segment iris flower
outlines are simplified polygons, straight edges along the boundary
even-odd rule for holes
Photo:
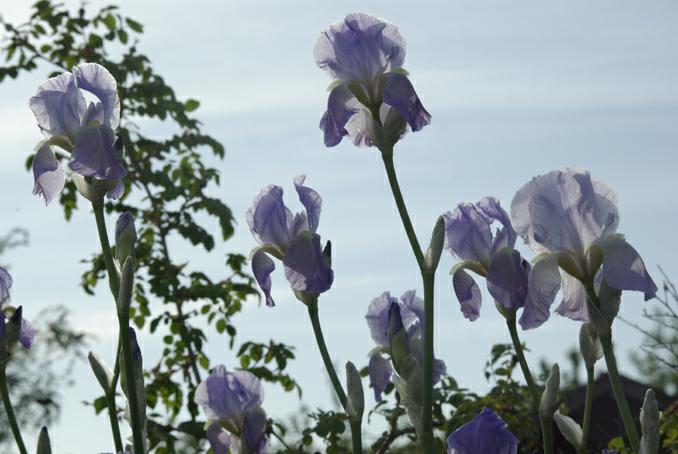
[[[29,349],[31,348],[36,334],[36,329],[32,325],[32,324],[22,317],[18,341],[24,348]],[[2,347],[7,329],[7,324],[11,322],[4,311],[0,310],[0,347]]]
[[[423,336],[424,314],[424,301],[416,295],[414,290],[408,290],[399,299],[391,296],[389,292],[384,292],[372,301],[365,316],[371,335],[377,346],[371,353],[368,368],[370,383],[373,388],[376,401],[381,401],[383,392],[391,381],[393,373],[393,369],[390,362],[382,354],[390,355],[391,341],[389,334],[394,335],[398,330],[389,327],[389,323],[393,305],[398,305],[401,323],[408,341],[410,351],[419,364],[423,365]],[[446,371],[446,365],[442,360],[434,359],[433,368],[433,381],[435,384]]]
[[[430,116],[419,99],[402,65],[405,57],[405,42],[397,27],[386,21],[367,14],[354,13],[348,15],[344,20],[332,25],[320,35],[314,49],[314,58],[319,67],[327,71],[334,80],[327,102],[327,109],[320,122],[320,127],[324,134],[324,142],[327,147],[336,146],[347,134],[357,146],[381,145],[388,142],[391,146],[406,132],[407,126],[413,131],[418,131],[430,122]]]
[[[448,437],[448,454],[513,454],[517,453],[518,440],[510,431],[504,421],[489,408],[485,408],[470,421],[459,428]]]
[[[268,186],[260,191],[246,215],[248,224],[253,235],[260,245],[255,251],[252,258],[252,268],[254,276],[265,295],[267,306],[275,306],[271,293],[271,274],[275,267],[270,255],[283,262],[286,277],[295,293],[302,299],[307,296],[315,296],[328,290],[333,283],[333,273],[330,263],[330,241],[323,249],[320,236],[316,232],[318,226],[322,200],[316,191],[304,185],[305,175],[295,177],[294,185],[304,210],[293,215],[290,209],[286,207],[282,199],[284,189],[275,185]]]
[[[10,297],[10,289],[12,285],[13,281],[11,276],[8,271],[4,268],[0,266],[0,305],[6,301],[8,301]]]
[[[587,306],[587,290],[584,285],[588,285],[590,291],[596,286],[601,302],[612,301],[618,306],[620,291],[625,290],[643,291],[646,300],[655,297],[657,287],[648,273],[641,257],[617,230],[619,219],[616,193],[603,182],[593,179],[587,171],[569,169],[565,171],[555,171],[535,177],[515,194],[511,207],[511,218],[517,232],[538,255],[529,278],[530,296],[525,308],[535,315],[522,328],[533,328],[541,325],[550,316],[550,308],[562,284],[563,299],[555,312],[575,320],[588,321],[591,309],[597,311],[601,308]],[[612,318],[616,313],[616,309],[612,309]],[[559,267],[566,272],[560,274]]]
[[[102,66],[94,63],[86,63],[73,68],[73,73],[66,72],[49,79],[39,87],[37,93],[30,100],[29,105],[45,138],[39,146],[33,161],[34,185],[34,194],[41,196],[48,205],[63,189],[65,182],[65,172],[51,146],[56,145],[70,154],[69,168],[76,175],[75,179],[86,177],[107,181],[108,197],[119,197],[124,189],[120,180],[126,173],[121,161],[121,151],[115,145],[115,131],[119,124],[120,106],[115,78]],[[96,99],[88,104],[85,93]]]
[[[202,408],[208,420],[207,434],[208,440],[215,454],[226,454],[229,449],[233,452],[239,452],[240,445],[244,442],[252,453],[265,454],[267,447],[266,433],[267,421],[266,414],[261,408],[264,396],[264,391],[259,379],[249,372],[243,371],[227,372],[224,366],[220,365],[202,382],[198,385],[195,395],[195,400]]]
[[[499,201],[492,197],[486,197],[475,204],[459,204],[454,210],[444,214],[446,237],[446,248],[461,260],[453,269],[453,286],[464,316],[472,322],[478,318],[482,301],[480,289],[473,278],[466,270],[470,270],[486,279],[488,289],[502,313],[523,308],[528,297],[528,280],[530,265],[514,248],[517,236],[507,213],[500,205]],[[521,325],[528,324],[532,315],[526,306],[520,318]],[[493,233],[492,227],[496,223],[500,225]]]

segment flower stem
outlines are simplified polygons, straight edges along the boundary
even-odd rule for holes
[[[594,377],[594,366],[587,366],[586,369],[587,377],[587,381],[585,403],[583,425],[583,432],[579,454],[586,454],[587,452],[588,439],[590,430],[590,425],[592,408]]]
[[[514,348],[516,352],[521,369],[528,386],[529,391],[533,401],[535,408],[538,408],[540,400],[540,394],[533,379],[532,375],[525,357],[522,345],[520,341],[516,325],[515,317],[511,318],[507,318],[506,321],[507,325]]]
[[[122,367],[127,385],[127,397],[129,401],[131,426],[132,426],[134,451],[136,453],[145,453],[145,443],[142,425],[139,416],[139,405],[143,403],[138,401],[138,397],[136,391],[134,371],[131,348],[131,343],[129,335],[129,317],[123,317],[119,316],[119,330],[121,334],[121,339],[123,359]],[[128,335],[122,335],[123,332]]]
[[[123,452],[123,446],[119,426],[117,412],[117,408],[115,398],[115,392],[110,390],[105,393],[106,396],[108,411],[116,452]]]
[[[0,366],[0,392],[9,423],[18,448],[21,454],[27,454],[27,451],[23,441],[22,437],[13,409],[10,398],[7,384],[5,366]]]
[[[545,418],[540,417],[540,421],[542,433],[543,441],[543,448],[544,454],[554,454],[553,433],[553,424],[552,417],[543,417]]]
[[[429,270],[425,262],[425,258],[412,224],[398,181],[393,161],[393,150],[382,149],[381,153],[391,190],[403,225],[413,253],[421,272],[424,289],[425,320],[424,325],[424,351],[422,407],[422,438],[421,442],[424,450],[427,454],[436,452],[433,436],[432,419],[432,405],[433,383],[432,379],[434,327],[434,277],[435,269]]]
[[[120,277],[113,258],[107,232],[104,214],[104,207],[103,203],[96,203],[92,202],[95,217],[103,255],[108,275],[110,288],[114,298],[117,299],[120,285]]]
[[[336,373],[329,354],[324,338],[318,315],[317,301],[310,301],[307,304],[309,314],[315,337],[323,362],[340,403],[345,411],[347,411],[347,396]],[[359,421],[350,423],[353,451],[354,454],[362,453],[362,449],[361,430]]]
[[[640,442],[637,430],[629,407],[625,395],[619,374],[612,344],[611,333],[600,337],[601,342],[608,371],[608,375],[623,423],[633,452],[638,452],[640,446]]]

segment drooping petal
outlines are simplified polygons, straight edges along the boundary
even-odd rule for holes
[[[657,291],[657,287],[647,271],[643,260],[634,248],[622,238],[618,236],[610,236],[595,244],[603,250],[603,266],[602,270],[603,276],[609,285],[619,290],[632,290],[644,292],[645,301],[654,297]]]
[[[24,348],[30,349],[33,343],[37,330],[33,327],[31,323],[26,320],[27,319],[22,318],[21,323],[20,334],[19,341]]]
[[[555,310],[559,314],[578,321],[588,321],[587,300],[586,291],[580,281],[566,273],[561,273],[563,300]]]
[[[481,295],[479,287],[474,280],[464,269],[460,267],[455,272],[453,276],[453,285],[455,293],[459,301],[464,317],[472,321],[476,320],[479,316],[479,312],[481,305]]]
[[[485,197],[479,201],[476,205],[479,211],[486,216],[490,225],[493,221],[497,221],[502,224],[502,228],[496,233],[492,243],[492,254],[496,253],[505,247],[514,248],[517,234],[513,228],[508,214],[501,206],[499,200],[494,197]]]
[[[510,431],[504,421],[489,408],[486,408],[470,421],[463,425],[451,434],[448,438],[448,454],[513,454],[517,453],[518,440]]]
[[[533,266],[528,279],[528,292],[526,301],[519,322],[521,326],[524,330],[535,328],[542,325],[550,316],[550,308],[561,285],[561,279],[558,264],[558,259],[557,254],[552,254],[544,257],[537,261]]]
[[[57,159],[55,154],[48,144],[44,143],[38,150],[33,160],[32,167],[34,178],[34,183],[33,194],[43,197],[47,206],[63,190],[65,183],[65,173],[63,168]]]
[[[119,199],[123,195],[125,190],[125,186],[123,182],[122,181],[118,181],[114,188],[108,192],[107,192],[106,196],[108,199],[115,200]]]
[[[397,27],[383,20],[367,14],[355,13],[347,15],[344,20],[334,24],[321,34],[314,48],[314,58],[319,67],[328,71],[333,78],[343,81],[359,80],[370,84],[381,74],[402,66],[405,55],[405,43]]]
[[[207,432],[207,438],[211,448],[215,454],[228,454],[232,442],[231,437],[221,426],[218,422],[214,422],[208,427]]]
[[[492,247],[492,236],[489,223],[485,216],[472,204],[459,204],[456,209],[443,215],[445,221],[446,239],[446,248],[451,252],[463,260],[479,262],[483,262],[490,256]]]
[[[268,421],[264,410],[259,407],[255,407],[246,414],[244,421],[243,433],[242,438],[246,443],[250,451],[254,454],[265,454],[267,442],[266,433]]]
[[[374,391],[374,395],[376,402],[381,402],[383,393],[391,381],[393,370],[390,361],[384,358],[379,354],[375,353],[370,356],[368,367],[368,373],[371,386]]]
[[[13,280],[11,276],[8,271],[4,268],[0,266],[0,305],[5,302],[9,300],[10,296],[10,289],[12,286]]]
[[[259,192],[246,214],[247,222],[254,237],[263,244],[271,244],[283,249],[289,240],[289,234],[288,227],[291,223],[293,218],[291,212],[284,204],[282,199],[283,191],[281,187],[274,185],[269,185]]]
[[[320,214],[321,210],[322,200],[321,196],[314,190],[308,186],[304,186],[305,175],[300,175],[294,178],[294,184],[300,200],[306,211],[306,216],[309,228],[312,232],[316,232],[318,227]]]
[[[413,132],[418,131],[430,123],[431,117],[422,104],[416,93],[414,88],[409,80],[405,75],[398,73],[389,73],[385,75],[386,79],[383,89],[383,99],[385,103],[391,106],[398,111],[409,125]]]
[[[389,341],[387,335],[387,330],[389,319],[389,311],[392,304],[397,303],[397,298],[391,297],[390,292],[386,291],[371,301],[365,318],[369,327],[371,336],[377,345],[385,348],[389,348]]]
[[[115,137],[112,129],[104,125],[96,125],[92,124],[83,127],[79,130],[75,141],[75,145],[69,167],[75,172],[83,176],[95,177],[100,179],[117,180],[125,176],[126,171],[116,156],[116,151],[114,147]]]
[[[71,73],[66,72],[49,79],[38,88],[36,95],[30,99],[29,104],[41,130],[47,139],[56,136],[63,136],[73,141],[81,124],[82,119],[87,109],[86,101],[75,85],[75,81]]]
[[[327,147],[332,147],[340,143],[344,136],[349,134],[346,128],[347,124],[351,118],[360,111],[359,104],[348,88],[346,84],[342,84],[332,89],[328,98],[327,109],[321,119],[319,126],[324,134],[324,142]]]
[[[520,189],[514,197],[511,207],[511,216],[515,230],[522,236],[535,252],[554,251],[572,251],[581,254],[595,241],[616,231],[619,219],[616,202],[616,196],[612,190],[603,183],[592,179],[589,173],[571,169],[564,171],[554,171],[534,178]]]
[[[253,274],[256,280],[264,294],[267,306],[272,307],[276,305],[271,295],[272,281],[270,276],[275,269],[275,265],[272,259],[265,252],[260,249],[258,249],[252,257],[252,268]]]
[[[95,63],[86,63],[73,68],[73,74],[75,77],[75,83],[78,88],[88,91],[97,97],[101,102],[104,118],[104,124],[114,130],[119,126],[120,112],[120,102],[118,97],[116,80],[105,67]]]
[[[333,280],[333,272],[325,257],[324,257],[319,235],[311,232],[304,232],[290,241],[283,257],[283,262],[285,270],[285,275],[291,286],[295,290],[306,293],[313,294],[319,294],[325,292],[331,287]]]
[[[528,291],[528,277],[530,269],[529,265],[516,250],[504,249],[493,256],[488,267],[487,282],[488,289],[493,298],[504,307],[508,309],[517,309],[524,306]]]
[[[351,117],[345,126],[348,135],[356,146],[361,147],[370,147],[374,145],[372,138],[368,129],[368,122],[373,121],[369,112],[365,109],[361,109],[356,114]]]
[[[421,298],[416,296],[416,290],[408,290],[402,294],[400,298],[403,307],[408,309],[415,314],[421,325],[423,325],[425,317],[424,300]],[[411,324],[409,320],[407,312],[401,311],[403,315],[403,319],[408,327]]]

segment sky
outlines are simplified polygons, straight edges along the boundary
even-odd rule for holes
[[[223,184],[212,193],[232,207],[238,221],[235,237],[209,253],[175,242],[176,258],[189,260],[216,279],[224,277],[223,256],[229,252],[248,253],[254,245],[243,216],[257,192],[270,183],[281,185],[294,212],[299,207],[291,182],[301,173],[324,198],[319,233],[332,241],[335,284],[320,300],[320,316],[330,351],[340,371],[348,359],[363,367],[373,346],[363,317],[370,301],[386,289],[396,296],[411,288],[421,291],[418,273],[394,204],[379,155],[374,150],[354,148],[349,140],[328,151],[317,126],[326,104],[328,76],[316,67],[311,52],[321,30],[353,11],[371,12],[396,24],[407,41],[406,68],[426,109],[432,114],[432,125],[406,137],[396,148],[395,159],[401,184],[420,242],[426,243],[437,216],[461,204],[494,194],[507,208],[515,191],[534,176],[570,166],[586,169],[618,191],[621,220],[619,229],[644,257],[647,267],[659,284],[659,264],[671,276],[678,276],[674,238],[678,212],[676,174],[678,167],[678,29],[677,2],[585,1],[558,2],[458,1],[209,1],[148,0],[141,2],[119,1],[122,12],[146,25],[139,47],[182,99],[195,98],[202,103],[196,114],[206,130],[226,146],[226,159],[218,164]],[[50,304],[63,303],[73,309],[75,325],[96,335],[91,348],[112,364],[116,325],[113,305],[104,286],[91,298],[78,287],[84,259],[99,248],[93,215],[82,209],[67,223],[57,205],[47,207],[31,193],[33,176],[22,165],[41,136],[26,103],[50,70],[45,68],[0,86],[0,233],[18,225],[29,229],[31,245],[3,255],[14,277],[13,303],[23,305],[27,316]],[[460,384],[481,393],[490,387],[481,372],[493,343],[510,342],[505,326],[486,293],[480,319],[471,323],[462,317],[447,273],[455,260],[446,252],[436,277],[436,352]],[[273,275],[274,310],[252,301],[235,319],[240,334],[237,341],[275,339],[295,346],[297,358],[288,369],[304,388],[303,403],[311,407],[333,405],[330,390],[304,307],[294,299],[281,271]],[[94,417],[81,402],[96,397],[99,391],[86,363],[76,368],[76,386],[66,391],[62,420],[50,430],[55,452],[79,454],[111,450],[107,416]],[[539,358],[566,363],[565,352],[576,344],[579,324],[554,315],[542,328],[520,334],[529,347],[528,360],[535,366]],[[622,323],[616,323],[614,335],[622,373],[640,379],[628,355],[637,350],[642,336]],[[296,396],[267,386],[264,406],[270,416],[283,418],[300,408]],[[642,310],[654,306],[635,293],[625,294],[619,314],[629,320],[642,323]],[[237,367],[225,338],[211,332],[207,349],[214,362]],[[28,2],[3,2],[0,12],[8,22],[24,21],[29,15]],[[140,339],[146,364],[157,362],[161,353],[161,341],[142,332]],[[165,124],[142,122],[142,128],[160,136],[169,132]],[[94,8],[106,4],[99,0],[89,1]]]

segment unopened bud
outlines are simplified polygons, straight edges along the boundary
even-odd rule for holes
[[[578,450],[580,449],[583,436],[583,432],[581,426],[569,416],[563,415],[557,410],[553,415],[554,420],[561,433],[568,442]]]
[[[640,417],[642,436],[641,435],[639,454],[657,454],[659,449],[660,435],[660,426],[659,422],[660,416],[658,406],[653,389],[648,389],[645,396],[642,408],[641,407]]]
[[[346,365],[347,400],[347,412],[350,419],[354,421],[361,422],[364,411],[364,394],[362,382],[360,375],[354,364],[349,361]]]
[[[540,418],[550,420],[557,407],[560,376],[558,363],[553,365],[553,366],[546,380],[544,392],[542,394],[539,406],[539,414]]]
[[[120,215],[116,223],[115,235],[116,249],[116,256],[121,266],[125,261],[127,257],[134,257],[135,244],[137,240],[137,235],[132,214],[128,211]]]
[[[47,428],[43,426],[40,432],[38,440],[37,449],[37,454],[52,454],[50,439],[48,433]]]
[[[587,367],[590,368],[594,366],[595,362],[603,357],[603,351],[601,342],[600,342],[599,337],[593,325],[589,323],[582,323],[580,330],[579,337],[580,353]]]
[[[444,245],[445,239],[445,223],[443,217],[439,216],[433,229],[431,240],[425,257],[425,263],[428,271],[433,272],[437,269]]]

